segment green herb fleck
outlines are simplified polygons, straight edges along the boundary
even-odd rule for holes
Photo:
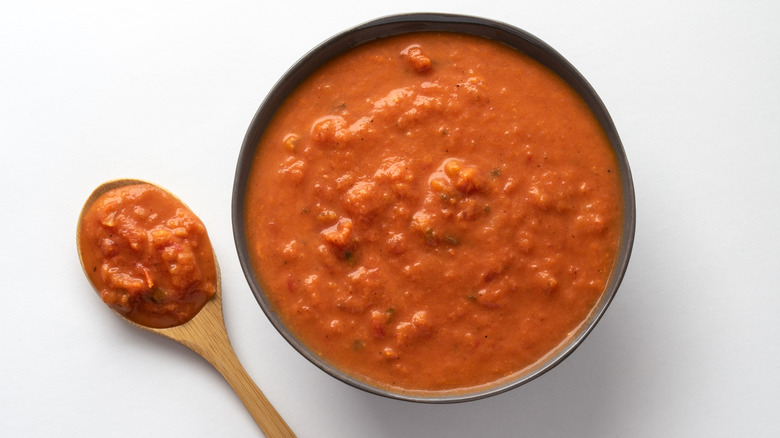
[[[425,233],[425,238],[427,243],[431,244],[435,242],[435,232],[433,228],[428,228]]]
[[[466,298],[467,300],[472,301],[476,301],[477,298],[476,295],[467,295]]]
[[[309,210],[307,207],[303,207],[301,210],[301,213],[306,214],[310,211]]]
[[[445,241],[448,243],[452,245],[456,245],[460,244],[460,242],[457,236],[450,234],[449,234],[445,237]]]
[[[168,295],[166,291],[162,289],[155,287],[146,296],[148,299],[156,304],[160,304],[166,301]]]
[[[364,342],[358,339],[355,339],[352,344],[352,349],[356,351],[358,351],[364,348],[365,346]]]
[[[493,168],[490,172],[490,176],[495,178],[496,177],[500,176],[500,170],[497,166],[496,168]]]
[[[490,207],[489,205],[485,205],[484,210],[487,213],[491,212],[490,211]]]

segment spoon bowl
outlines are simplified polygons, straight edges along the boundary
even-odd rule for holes
[[[192,319],[180,325],[168,328],[152,328],[134,322],[118,312],[114,311],[129,323],[139,328],[175,341],[187,347],[205,359],[221,374],[234,390],[265,435],[269,437],[294,437],[295,435],[283,419],[246,372],[240,363],[229,341],[223,317],[221,284],[216,254],[213,259],[217,272],[215,293]],[[160,187],[145,181],[134,179],[118,179],[103,183],[92,192],[81,210],[78,221],[76,237],[77,250],[82,267],[89,278],[84,262],[81,236],[82,224],[85,213],[103,194],[120,187],[132,185],[147,184]],[[97,287],[90,281],[97,293]]]

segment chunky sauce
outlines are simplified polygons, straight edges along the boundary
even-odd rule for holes
[[[146,184],[139,184],[120,187],[109,191],[97,199],[83,215],[80,233],[82,263],[90,279],[105,303],[132,321],[148,327],[161,328],[179,325],[191,319],[216,292],[217,274],[213,251],[204,225],[181,201],[158,187]]]
[[[447,33],[416,33],[381,39],[355,48],[314,72],[281,106],[263,136],[256,153],[246,195],[246,231],[254,267],[273,308],[295,335],[317,354],[346,372],[373,383],[408,390],[454,390],[490,384],[533,365],[567,339],[586,319],[603,294],[615,260],[621,229],[622,200],[617,160],[602,129],[582,99],[564,81],[532,59],[504,45],[477,37]]]

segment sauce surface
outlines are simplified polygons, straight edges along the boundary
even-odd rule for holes
[[[216,292],[217,274],[213,251],[203,223],[178,199],[158,187],[146,183],[120,187],[109,191],[98,198],[83,215],[80,236],[82,262],[89,278],[106,304],[132,321],[148,327],[163,328],[180,325],[190,320]]]
[[[543,358],[576,332],[602,296],[614,264],[620,237],[622,211],[621,182],[616,157],[601,127],[581,97],[549,69],[510,47],[479,37],[450,33],[416,33],[385,38],[361,45],[327,63],[307,78],[279,108],[260,141],[249,178],[245,206],[246,233],[254,268],[272,307],[287,327],[315,353],[337,367],[372,384],[404,390],[447,391],[487,385],[520,372]]]

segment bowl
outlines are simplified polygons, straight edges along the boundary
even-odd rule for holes
[[[282,336],[302,355],[317,367],[339,380],[359,389],[381,396],[414,402],[431,403],[449,403],[475,400],[498,394],[522,385],[549,371],[571,354],[594,328],[614,298],[628,265],[634,237],[635,223],[635,202],[633,185],[627,158],[614,124],[602,101],[584,77],[560,54],[535,36],[508,24],[477,17],[435,13],[418,13],[384,17],[362,24],[336,35],[314,48],[290,68],[275,85],[260,106],[249,126],[239,155],[234,183],[232,203],[232,217],[235,242],[241,265],[252,292],[266,316]],[[251,164],[263,132],[276,111],[289,94],[314,71],[332,58],[360,44],[384,37],[419,31],[438,31],[471,34],[501,42],[526,54],[559,75],[582,97],[602,127],[616,155],[620,171],[624,207],[621,237],[614,267],[605,291],[589,316],[569,338],[566,342],[529,368],[507,380],[503,380],[493,385],[480,386],[472,391],[441,392],[400,391],[373,384],[355,377],[323,360],[295,336],[274,311],[252,266],[245,230],[245,197]]]

